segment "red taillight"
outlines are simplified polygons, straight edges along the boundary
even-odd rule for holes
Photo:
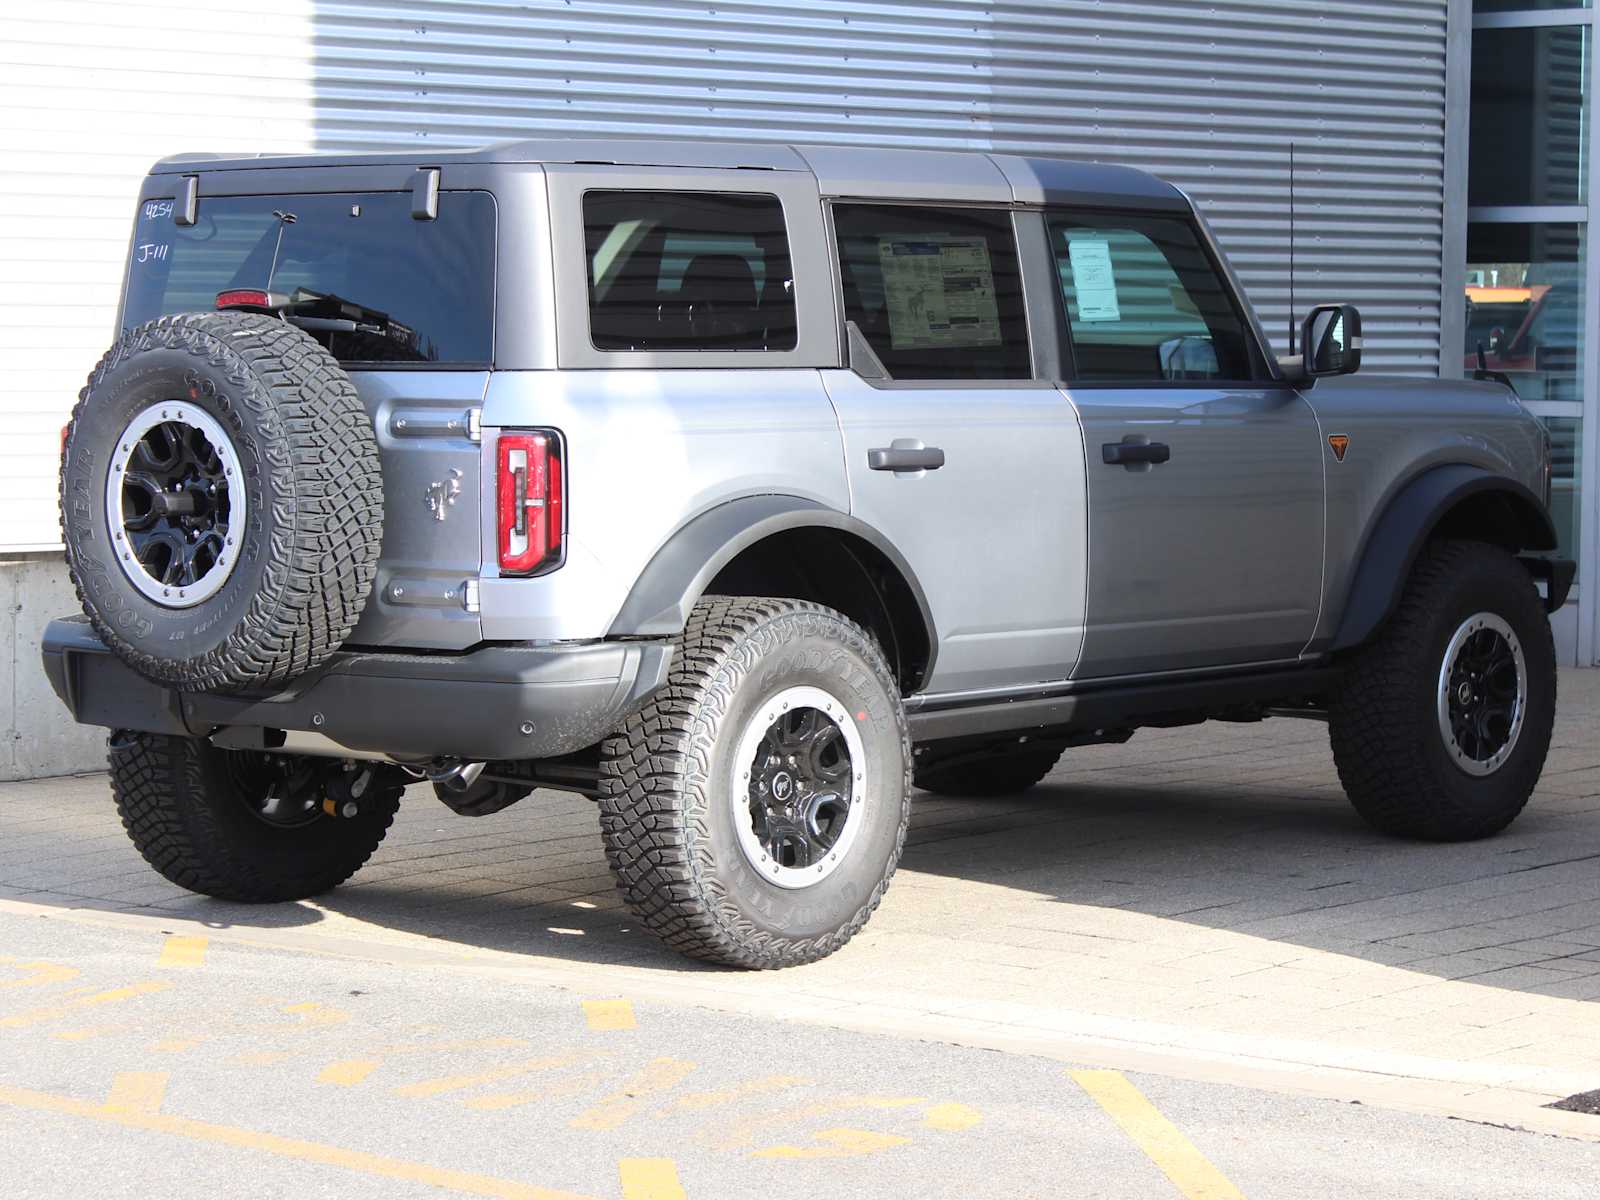
[[[237,308],[270,309],[274,307],[272,295],[266,291],[258,289],[232,289],[217,293],[215,305],[218,310]]]
[[[497,462],[498,557],[501,574],[527,575],[560,560],[562,544],[563,482],[558,440],[552,432],[502,433],[498,439]]]

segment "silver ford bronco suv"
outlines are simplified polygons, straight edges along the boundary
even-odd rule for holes
[[[139,196],[115,343],[88,379],[66,436],[61,476],[63,540],[84,613],[51,623],[42,654],[55,690],[78,721],[107,727],[114,802],[149,864],[183,888],[239,902],[290,901],[338,886],[373,854],[413,782],[467,817],[496,812],[545,787],[594,797],[608,859],[628,906],[665,943],[693,957],[753,968],[805,963],[839,948],[878,906],[903,848],[914,789],[971,797],[1016,793],[1042,780],[1066,749],[1125,741],[1140,727],[1293,716],[1327,721],[1341,780],[1361,817],[1386,833],[1448,842],[1501,831],[1529,800],[1551,738],[1557,673],[1547,611],[1562,604],[1574,572],[1554,551],[1547,432],[1503,383],[1360,377],[1360,315],[1347,304],[1312,309],[1299,358],[1276,359],[1205,223],[1181,191],[1136,170],[994,154],[607,140],[519,142],[453,152],[284,157],[179,156],[156,164]]]

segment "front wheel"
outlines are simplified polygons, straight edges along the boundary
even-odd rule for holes
[[[902,850],[910,811],[909,740],[898,689],[875,641],[843,615],[812,603],[783,599],[709,598],[696,605],[677,648],[670,680],[602,746],[601,825],[607,857],[625,901],[643,924],[668,945],[691,957],[746,968],[776,968],[817,960],[839,948],[868,920],[887,887]]]
[[[1377,830],[1437,842],[1483,838],[1506,828],[1524,808],[1542,771],[1553,728],[1556,697],[1555,651],[1548,619],[1528,572],[1506,551],[1481,543],[1443,540],[1428,547],[1416,565],[1397,610],[1382,634],[1353,659],[1341,691],[1330,708],[1330,740],[1342,784],[1359,814]]]

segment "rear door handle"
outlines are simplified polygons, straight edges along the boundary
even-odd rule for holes
[[[1171,459],[1171,451],[1167,444],[1155,442],[1142,443],[1128,442],[1102,444],[1103,462],[1108,465],[1164,464]]]
[[[942,449],[935,447],[917,447],[894,446],[886,448],[868,449],[868,465],[871,470],[895,472],[940,469],[945,463],[945,455]]]

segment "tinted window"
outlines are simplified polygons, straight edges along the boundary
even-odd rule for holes
[[[600,350],[791,350],[796,346],[797,327],[790,257],[781,204],[775,196],[679,192],[594,192],[585,193],[583,204],[587,256],[592,342]]]
[[[1031,377],[1027,328],[1010,213],[999,211],[890,206],[838,205],[834,208],[846,318],[856,323],[891,376],[898,379],[1004,379]]]
[[[1251,380],[1255,374],[1246,327],[1229,291],[1189,222],[1174,218],[1135,215],[1104,219],[1053,215],[1048,222],[1071,334],[1076,379],[1087,381]]]
[[[492,355],[495,224],[494,200],[485,192],[442,192],[436,220],[413,220],[409,193],[392,193],[201,198],[195,226],[175,225],[171,201],[150,201],[140,206],[123,317],[127,329],[164,314],[214,309],[217,293],[234,288],[262,289],[290,298],[289,314],[353,323],[353,331],[308,330],[344,362],[489,363]]]

